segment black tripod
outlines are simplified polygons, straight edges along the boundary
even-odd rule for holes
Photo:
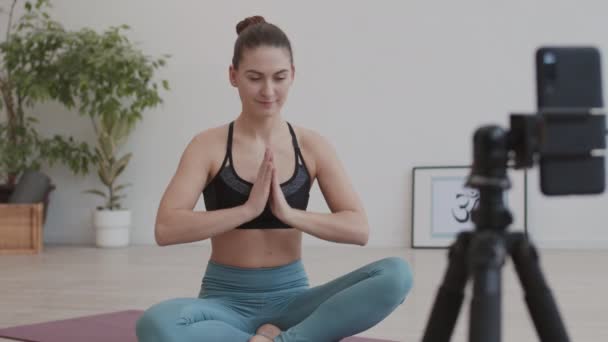
[[[449,341],[463,301],[466,282],[470,276],[473,281],[473,296],[471,302],[469,329],[469,342],[499,342],[501,338],[501,269],[508,254],[512,257],[516,271],[525,293],[526,303],[540,340],[544,342],[565,342],[569,340],[552,294],[542,274],[535,249],[523,233],[508,233],[507,228],[512,222],[512,216],[504,202],[504,191],[511,187],[506,172],[510,152],[516,150],[513,135],[496,126],[487,126],[477,130],[474,137],[474,159],[472,172],[467,181],[467,186],[478,189],[480,195],[478,207],[473,211],[472,219],[475,224],[475,231],[461,233],[449,251],[449,264],[442,283],[438,291],[424,335],[423,342],[438,342]]]

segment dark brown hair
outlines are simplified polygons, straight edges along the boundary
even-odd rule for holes
[[[289,53],[291,63],[293,64],[293,55],[291,45],[289,40],[285,33],[277,26],[267,22],[262,16],[247,17],[236,25],[236,29],[238,37],[235,43],[232,64],[235,69],[237,69],[244,49],[256,48],[262,45],[282,48],[286,48]]]

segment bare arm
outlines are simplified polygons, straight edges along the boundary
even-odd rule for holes
[[[175,174],[171,180],[160,202],[156,218],[155,231],[156,242],[161,246],[199,241],[227,232],[254,218],[254,212],[244,205],[232,208],[210,211],[193,211],[194,208],[208,179],[210,161],[209,154],[205,152],[211,144],[206,132],[193,138],[184,151]]]
[[[309,212],[296,209],[291,209],[286,223],[304,232],[324,240],[341,243],[364,245],[368,242],[369,228],[366,214],[361,201],[350,182],[347,174],[339,160],[333,148],[325,138],[312,132],[309,145],[315,157],[316,175],[322,193],[332,213],[321,213]]]

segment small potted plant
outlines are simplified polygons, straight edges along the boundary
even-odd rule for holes
[[[121,193],[129,184],[117,184],[117,179],[126,168],[131,158],[130,152],[119,157],[118,153],[146,109],[152,108],[163,102],[158,93],[159,87],[152,79],[156,70],[165,64],[166,55],[160,58],[152,58],[145,55],[123,34],[129,27],[124,25],[119,27],[112,27],[101,34],[86,28],[76,32],[66,55],[71,61],[78,73],[73,76],[76,80],[72,85],[71,94],[75,97],[79,113],[90,117],[96,136],[96,144],[93,163],[100,181],[105,186],[105,191],[95,189],[87,190],[88,193],[103,197],[104,204],[97,207],[93,214],[93,224],[96,231],[96,245],[100,247],[121,247],[129,244],[131,212],[120,203],[127,196]],[[162,80],[161,85],[165,90],[169,89],[168,81]]]
[[[105,187],[105,191],[95,189],[91,189],[84,192],[100,196],[104,199],[104,204],[97,207],[93,214],[93,224],[95,229],[96,243],[97,247],[123,247],[129,244],[131,221],[131,210],[122,207],[121,200],[126,197],[121,191],[132,184],[117,184],[117,180],[129,163],[132,154],[128,153],[120,157],[117,156],[117,151],[124,143],[129,134],[130,127],[124,118],[119,117],[115,120],[100,120],[96,126],[97,142],[95,149],[97,172],[100,180]]]

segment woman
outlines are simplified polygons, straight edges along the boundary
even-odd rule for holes
[[[332,147],[324,138],[311,130],[292,126],[281,118],[281,110],[295,75],[290,41],[279,28],[257,16],[245,19],[236,26],[238,35],[229,72],[230,83],[238,89],[243,109],[236,120],[226,125],[204,131],[193,138],[182,155],[177,171],[165,191],[158,210],[155,233],[158,245],[169,245],[211,239],[212,251],[198,298],[181,298],[164,301],[148,309],[136,324],[139,341],[234,341],[238,342],[297,341],[336,341],[368,329],[389,315],[404,299],[411,286],[412,277],[408,265],[401,258],[387,258],[363,267],[324,285],[310,288],[301,260],[302,232],[325,240],[365,246],[368,239],[368,223],[364,209]],[[315,179],[318,183],[332,213],[328,214],[306,212],[309,191]],[[202,190],[207,210],[203,212],[192,211]]]

